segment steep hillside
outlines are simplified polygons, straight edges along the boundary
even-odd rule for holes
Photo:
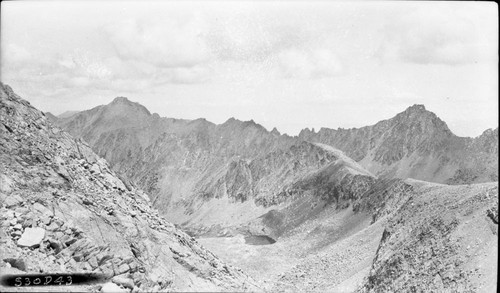
[[[452,186],[432,184],[425,182],[412,182],[415,188],[414,194],[389,221],[385,228],[368,277],[359,292],[398,292],[402,291],[449,292],[496,292],[498,264],[498,183]]]
[[[372,126],[349,129],[335,129],[322,128],[317,133],[306,129],[299,134],[299,138],[309,141],[322,143],[330,145],[341,150],[377,176],[388,178],[411,178],[440,183],[457,184],[498,181],[498,130],[488,130],[482,135],[474,139],[470,138],[458,137],[452,133],[444,122],[422,105],[414,105],[393,118],[379,122]]]
[[[17,274],[49,272],[92,272],[105,274],[107,281],[100,290],[107,292],[112,291],[233,291],[258,290],[254,281],[238,269],[224,263],[195,240],[158,215],[157,211],[151,207],[148,196],[139,190],[122,182],[111,169],[105,160],[99,157],[82,141],[53,126],[44,114],[16,95],[10,87],[0,84],[0,197],[2,222],[1,227],[0,263],[2,274],[10,273]],[[75,291],[97,291],[101,285],[82,285],[64,288]]]

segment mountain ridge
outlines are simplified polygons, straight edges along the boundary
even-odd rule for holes
[[[474,142],[480,140],[490,141],[487,153],[492,154],[498,153],[498,147],[493,141],[498,135],[498,129],[484,132],[476,138],[460,137],[452,133],[445,122],[434,113],[426,109],[424,105],[414,104],[393,117],[368,126],[346,129],[342,128],[334,129],[323,127],[317,132],[305,128],[296,136],[283,135],[275,128],[270,131],[253,120],[242,121],[232,117],[220,124],[210,122],[203,118],[188,120],[169,118],[156,116],[139,104],[122,97],[114,100],[110,105],[119,101],[129,106],[127,114],[109,114],[109,116],[123,118],[121,122],[108,121],[107,126],[117,124],[117,129],[123,129],[127,126],[138,127],[151,132],[151,129],[160,129],[157,134],[151,133],[151,139],[137,137],[135,144],[139,144],[144,148],[149,145],[163,133],[185,134],[192,132],[202,136],[201,131],[208,133],[222,132],[222,137],[226,131],[236,137],[235,131],[240,131],[246,127],[267,133],[279,140],[305,140],[327,144],[339,149],[374,173],[387,177],[412,178],[451,184],[495,180],[498,176],[486,162],[487,174],[481,175],[485,161],[492,161],[491,156],[485,155],[473,164],[480,165],[479,171],[471,169],[471,165],[463,161],[460,157],[472,157],[471,152],[485,153],[480,143]],[[95,127],[81,122],[78,126],[70,124],[88,111],[99,111],[100,107],[110,107],[105,104],[56,122],[76,135],[82,137],[94,146],[97,133],[79,133],[79,129]],[[424,174],[418,170],[430,169]],[[463,176],[462,173],[471,173],[471,176]],[[423,166],[415,169],[412,165]],[[414,153],[419,158],[411,158]],[[135,107],[140,110],[135,114]],[[137,117],[132,121],[130,117]],[[489,140],[486,136],[492,136]]]
[[[252,119],[248,120],[242,120],[235,117],[230,117],[223,122],[218,124],[210,121],[202,117],[194,119],[177,118],[164,116],[161,116],[157,113],[150,113],[148,109],[138,102],[131,101],[128,97],[118,96],[110,102],[111,103],[96,106],[88,110],[76,111],[67,111],[59,115],[54,115],[56,118],[63,119],[67,118],[75,114],[87,111],[104,106],[108,105],[114,102],[117,103],[117,101],[125,101],[131,104],[139,105],[140,107],[144,107],[150,115],[154,115],[158,117],[158,118],[175,120],[178,121],[191,121],[204,120],[212,124],[216,125],[220,125],[225,123],[231,120],[235,120],[241,122],[247,122],[254,123],[258,125],[263,127],[268,131],[266,127],[256,122]],[[358,127],[345,128],[340,126],[335,129],[330,127],[324,126],[319,129],[318,132],[314,132],[314,128],[310,129],[308,127],[301,129],[297,135],[291,135],[287,133],[279,131],[276,126],[272,128],[271,132],[275,129],[279,133],[283,135],[287,135],[291,137],[300,137],[302,132],[308,133],[309,132],[313,132],[317,133],[321,131],[330,130],[355,130],[370,126],[377,124],[377,123],[369,125]],[[427,112],[436,115],[433,111],[427,110],[424,104],[414,104],[409,106],[402,111],[397,114],[401,114],[407,112]],[[482,135],[489,129],[498,129],[498,125],[497,128],[491,127],[483,131],[484,132],[475,136],[461,136],[454,134],[446,124],[447,129],[456,136],[460,138],[476,138]],[[391,119],[389,118],[378,121],[381,122]],[[69,115],[62,115],[67,113]],[[47,113],[53,114],[49,112],[44,112]],[[447,123],[440,119],[442,122]]]

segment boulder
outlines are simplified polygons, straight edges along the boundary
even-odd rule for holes
[[[49,238],[48,241],[49,246],[54,250],[55,254],[58,254],[64,248],[62,243],[59,241],[55,239],[51,238]]]
[[[30,248],[39,246],[44,238],[45,236],[45,230],[42,228],[37,227],[35,228],[26,228],[20,239],[18,240],[17,245],[21,247],[30,247]]]
[[[122,288],[114,283],[110,282],[106,283],[101,287],[101,292],[110,293],[119,293],[124,292],[128,293],[130,290]]]
[[[18,195],[16,194],[12,194],[8,196],[7,196],[4,203],[7,208],[10,208],[19,204],[24,200]]]
[[[3,261],[10,264],[12,268],[13,267],[16,268],[22,271],[26,271],[26,265],[23,259],[15,258],[7,258],[3,260]]]
[[[90,167],[90,172],[93,173],[101,173],[101,171],[98,165],[97,164],[93,164],[91,168]]]
[[[7,193],[11,192],[14,186],[14,183],[12,179],[7,176],[3,174],[0,174],[0,191],[3,192]]]
[[[132,289],[134,288],[134,284],[133,280],[124,276],[115,276],[112,278],[112,282],[118,285],[120,285],[126,288]]]

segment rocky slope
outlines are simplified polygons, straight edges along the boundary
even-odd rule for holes
[[[52,124],[45,115],[15,94],[10,87],[0,84],[0,192],[2,225],[1,230],[0,263],[2,274],[9,273],[17,274],[47,272],[92,272],[104,274],[108,281],[100,290],[109,291],[233,291],[258,290],[253,280],[236,268],[225,264],[191,237],[161,217],[151,205],[147,195],[118,178],[105,161],[95,154],[86,143],[73,137]],[[101,285],[69,287],[63,290],[97,291]]]
[[[448,292],[496,292],[498,265],[498,183],[452,186],[431,184],[426,182],[412,182],[415,187],[414,193],[389,221],[385,228],[368,277],[359,292],[397,292],[404,291],[413,292],[417,291]]]
[[[422,105],[414,105],[403,112],[390,119],[381,121],[374,125],[360,128],[346,129],[336,129],[322,128],[317,133],[308,129],[302,130],[298,137],[308,141],[325,143],[346,152],[345,153],[377,176],[388,178],[410,178],[440,183],[457,184],[498,181],[498,129],[485,131],[482,135],[476,138],[459,137],[453,134],[444,122]]]

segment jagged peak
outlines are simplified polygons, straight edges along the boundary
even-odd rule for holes
[[[233,117],[230,117],[230,118],[223,123],[223,124],[227,124],[237,122],[241,122],[241,121]]]
[[[302,129],[299,133],[299,137],[307,134],[315,134],[314,128],[312,128],[312,130],[307,127],[307,128]]]
[[[273,134],[277,135],[281,135],[281,133],[276,129],[278,128],[274,127],[271,132]]]
[[[267,132],[267,129],[263,126],[257,123],[252,119],[248,121],[242,121],[233,117],[232,117],[222,124],[221,124],[217,126],[227,127],[229,126],[233,127],[244,128],[249,127],[253,127],[263,131]]]
[[[215,124],[209,121],[205,118],[198,118],[194,120],[187,120],[187,123],[191,125],[206,126],[208,126],[215,125]]]
[[[252,119],[251,120],[242,122],[246,125],[257,125],[261,126]]]
[[[445,121],[441,119],[433,112],[426,109],[424,105],[419,104],[415,104],[404,111],[398,114],[394,117],[388,120],[384,120],[377,123],[377,125],[382,125],[386,124],[387,126],[396,124],[400,124],[409,125],[418,124],[424,127],[428,131],[432,129],[438,133],[445,134],[448,136],[455,136],[451,131]]]
[[[141,104],[137,102],[130,101],[128,98],[121,96],[117,97],[107,106],[117,106],[117,105],[134,107],[144,112],[148,115],[151,115],[150,111],[144,106]]]
[[[494,134],[498,135],[498,127],[494,129],[492,128],[486,129],[479,137],[485,136],[496,135]]]
[[[111,103],[131,103],[130,99],[129,101],[128,98],[121,96],[119,96],[115,98]]]
[[[245,125],[252,124],[257,124],[253,121],[255,120],[245,121],[243,121],[235,118],[233,117],[230,118],[221,125],[234,124],[239,124],[237,125],[243,124],[247,124]]]
[[[394,118],[401,117],[406,117],[419,118],[421,119],[422,117],[435,118],[439,119],[441,121],[437,115],[431,111],[427,110],[423,104],[414,104],[406,109],[402,112],[398,113]]]
[[[415,104],[411,106],[406,109],[405,111],[416,111],[418,112],[427,111],[424,105],[422,104]]]

